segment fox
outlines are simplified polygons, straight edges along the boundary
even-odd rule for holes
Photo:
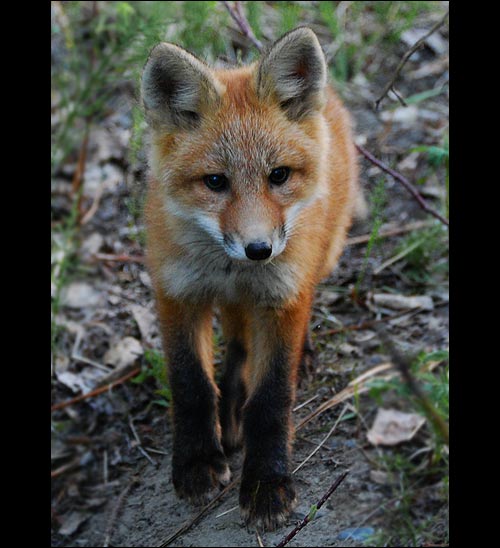
[[[292,446],[294,431],[291,415],[296,393],[300,365],[311,348],[308,330],[315,288],[322,279],[329,276],[341,255],[353,217],[363,209],[351,117],[329,81],[325,56],[313,30],[301,26],[279,38],[253,64],[220,68],[211,66],[176,44],[161,42],[152,49],[142,72],[141,98],[150,132],[149,177],[145,204],[146,260],[153,288],[172,397],[171,408],[173,429],[172,482],[177,495],[195,504],[205,503],[232,479],[227,457],[242,448],[243,460],[239,490],[240,513],[246,524],[270,531],[283,525],[296,505],[297,495],[291,473]],[[213,358],[213,314],[219,318],[226,347],[219,383],[215,381]]]

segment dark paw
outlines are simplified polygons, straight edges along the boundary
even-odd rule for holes
[[[221,487],[227,485],[231,479],[231,473],[224,455],[218,454],[208,459],[192,459],[188,462],[184,461],[176,462],[174,459],[172,477],[174,487],[178,496],[189,500],[192,504],[205,504],[209,502]]]
[[[283,525],[296,504],[296,494],[292,479],[288,476],[283,476],[273,480],[263,481],[251,481],[243,480],[240,490],[240,504],[241,514],[246,524],[255,526],[261,530],[271,531]]]

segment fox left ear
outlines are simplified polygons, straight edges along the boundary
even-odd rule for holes
[[[300,27],[288,33],[272,45],[260,61],[257,70],[257,92],[260,98],[264,100],[268,97],[272,97],[277,100],[290,119],[299,120],[311,113],[320,110],[325,102],[325,89],[327,78],[327,69],[325,57],[315,33],[307,27]]]

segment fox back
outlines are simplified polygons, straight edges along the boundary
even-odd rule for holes
[[[289,467],[293,432],[291,414],[299,365],[311,350],[308,329],[314,289],[321,278],[329,274],[341,253],[355,205],[362,204],[357,185],[357,168],[349,115],[328,82],[325,58],[315,34],[309,28],[299,28],[279,39],[252,65],[228,69],[213,69],[177,45],[162,43],[153,49],[143,71],[142,98],[151,133],[150,160],[151,175],[145,209],[147,232],[147,261],[154,287],[172,395],[173,435],[172,476],[177,494],[194,502],[206,501],[217,487],[228,483],[230,476],[226,455],[243,446],[245,452],[240,489],[240,508],[245,521],[272,530],[283,523],[295,504],[296,494]],[[227,347],[219,386],[214,381],[212,342],[212,308],[217,305]]]

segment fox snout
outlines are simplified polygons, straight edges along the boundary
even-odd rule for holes
[[[266,259],[270,257],[272,253],[272,244],[268,242],[253,242],[245,246],[245,253],[248,258],[252,260],[262,260]]]
[[[245,238],[238,234],[225,234],[223,240],[223,246],[226,252],[231,258],[243,261],[252,261],[259,262],[273,259],[282,253],[286,245],[286,236],[284,228],[274,230],[269,236],[259,235],[250,235]]]

